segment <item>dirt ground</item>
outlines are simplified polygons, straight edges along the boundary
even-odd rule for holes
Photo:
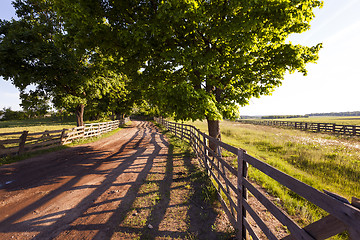
[[[0,167],[0,239],[232,239],[233,231],[221,210],[208,206],[195,196],[199,190],[189,176],[194,163],[190,159],[171,154],[168,141],[152,123],[139,121],[109,137],[98,141],[35,157],[19,162]]]

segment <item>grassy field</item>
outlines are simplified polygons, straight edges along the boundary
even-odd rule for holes
[[[0,133],[16,132],[20,132],[26,130],[30,132],[41,132],[47,130],[51,131],[52,130],[57,130],[61,129],[66,128],[66,129],[76,127],[76,122],[69,119],[65,119],[63,120],[56,118],[45,118],[41,119],[34,119],[20,120],[4,121],[0,121]]]
[[[360,198],[360,138],[340,137],[333,135],[307,132],[296,130],[275,128],[264,126],[245,124],[227,121],[221,122],[222,140],[231,145],[245,149],[251,155],[308,184],[321,191],[323,189],[339,194],[350,200],[352,196]],[[298,217],[300,224],[305,225],[318,219],[326,214],[324,212],[292,192],[283,187],[275,181],[255,169],[250,167],[249,172],[249,177],[263,186],[273,195],[280,198],[283,206],[289,214]],[[206,122],[198,122],[187,122],[193,125],[202,131],[207,132],[207,126]]]
[[[54,130],[67,129],[71,128],[76,127],[76,122],[69,120],[65,120],[49,118],[43,119],[32,119],[24,120],[4,121],[0,121],[0,133],[19,132],[26,130],[30,132],[41,132],[47,130]],[[114,130],[96,137],[89,138],[77,140],[71,143],[64,146],[54,146],[53,148],[27,153],[20,155],[8,156],[0,157],[0,166],[6,164],[23,160],[31,157],[49,152],[55,151],[74,146],[91,142],[96,141],[102,138],[105,138],[114,134],[119,131],[122,127]],[[0,136],[0,140],[9,139],[9,136]],[[18,135],[13,135],[12,138],[18,138]],[[125,124],[128,125],[132,123],[130,122]]]
[[[278,119],[274,119],[272,120],[282,121],[304,122],[324,123],[333,123],[341,125],[360,125],[360,116],[348,116],[342,117],[331,116],[327,117],[319,117],[299,118],[292,118]],[[262,120],[260,119],[253,119],[256,120]],[[263,119],[266,120],[270,120],[272,119]]]

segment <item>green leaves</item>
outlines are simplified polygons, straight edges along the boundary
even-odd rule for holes
[[[150,106],[156,106],[162,115],[173,115],[178,119],[208,119],[213,120],[236,117],[238,106],[247,104],[251,98],[271,93],[282,81],[286,72],[299,71],[306,75],[306,64],[317,60],[321,44],[311,47],[296,45],[284,42],[291,33],[300,33],[310,28],[310,21],[314,18],[313,9],[322,6],[322,2],[315,0],[266,0],[230,1],[166,0],[160,1],[142,0],[105,1],[101,0],[73,1],[67,0],[47,1],[33,0],[15,2],[21,20],[14,22],[2,22],[0,29],[1,42],[0,47],[0,62],[5,64],[0,73],[14,81],[21,88],[30,83],[35,83],[55,95],[57,99],[62,98],[69,102],[91,103],[104,111],[108,111],[107,105],[120,111],[116,106],[116,98],[132,106],[136,99],[146,98]]]

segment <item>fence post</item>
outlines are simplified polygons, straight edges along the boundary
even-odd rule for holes
[[[64,140],[66,131],[66,129],[64,128],[61,133],[60,141],[60,145],[63,145]]]
[[[246,216],[246,212],[243,206],[243,200],[247,200],[247,192],[245,187],[243,184],[243,178],[247,178],[247,164],[244,160],[244,155],[245,151],[241,149],[238,149],[238,166],[237,175],[238,190],[237,203],[238,207],[237,216],[237,224],[238,226],[237,239],[246,239],[246,229],[244,223],[244,219]]]
[[[204,164],[207,171],[207,173],[210,177],[210,170],[208,165],[207,158],[208,155],[206,147],[207,143],[207,140],[204,134],[202,134],[203,138],[203,155],[204,153],[203,158]]]
[[[25,149],[25,144],[28,133],[28,131],[23,131],[22,135],[20,136],[19,147],[18,153],[19,155],[23,153]]]
[[[181,123],[181,139],[185,138],[184,137],[184,125],[185,124]]]

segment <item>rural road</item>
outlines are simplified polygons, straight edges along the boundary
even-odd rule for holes
[[[214,224],[219,215],[211,208],[200,208],[198,203],[192,207],[193,200],[183,199],[191,190],[192,182],[180,175],[187,172],[186,163],[181,159],[169,161],[168,150],[169,144],[165,138],[153,124],[149,122],[134,121],[131,126],[126,127],[110,137],[95,142],[50,153],[0,167],[0,239],[157,239],[187,238],[191,231],[199,239],[216,239],[227,231],[214,231]],[[144,183],[152,173],[152,183],[145,186],[158,186],[155,191],[144,192],[143,187]],[[157,191],[158,196],[155,201],[148,202],[145,198]],[[144,197],[144,206],[136,205],[136,201]],[[135,223],[135,217],[144,216],[141,223]],[[193,214],[202,214],[206,217],[197,219]],[[229,225],[224,219],[220,219],[225,225]],[[181,216],[187,216],[182,221]]]

